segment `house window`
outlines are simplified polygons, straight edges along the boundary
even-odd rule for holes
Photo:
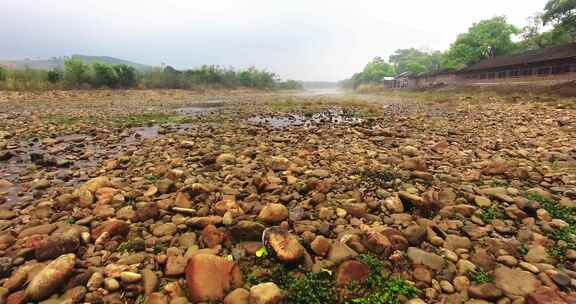
[[[495,77],[495,73],[491,72],[490,74],[489,72],[487,78],[490,79],[494,79]]]
[[[562,67],[562,73],[570,73],[570,65],[565,65],[563,66]]]
[[[537,72],[538,74],[538,75],[542,76],[546,76],[550,74],[550,68],[548,67],[544,67],[546,68],[539,68]]]
[[[486,76],[488,76],[484,73],[480,74],[479,75],[479,79],[486,79]]]
[[[513,78],[520,77],[520,71],[518,70],[511,70],[510,73],[510,77],[515,77]]]
[[[506,78],[507,74],[506,71],[500,71],[502,72],[498,72],[498,78],[503,79],[501,78]]]

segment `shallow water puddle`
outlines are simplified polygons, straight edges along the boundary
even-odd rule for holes
[[[340,109],[332,109],[327,111],[317,113],[309,115],[297,114],[290,114],[281,116],[275,115],[259,115],[251,117],[247,119],[249,123],[261,125],[268,125],[277,128],[282,128],[294,126],[308,126],[324,124],[357,124],[362,122],[363,120],[357,117],[352,116],[344,110]]]
[[[198,114],[209,113],[223,108],[225,104],[220,100],[214,100],[210,101],[205,102],[192,104],[188,106],[176,109],[176,112],[187,115],[194,115]]]

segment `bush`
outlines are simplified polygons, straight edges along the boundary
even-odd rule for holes
[[[84,63],[80,60],[76,59],[67,59],[64,63],[64,77],[65,81],[69,86],[74,87],[79,87],[83,84],[88,81],[88,76],[89,66]]]
[[[293,80],[288,80],[286,81],[277,83],[276,87],[279,89],[292,90],[302,90],[303,88],[302,84],[300,82]]]
[[[55,84],[61,81],[62,81],[64,76],[62,71],[59,69],[53,69],[47,72],[47,79],[49,83]]]
[[[114,68],[110,65],[99,63],[92,63],[92,67],[94,75],[94,83],[93,83],[95,87],[104,87],[113,88],[118,87],[119,79]]]
[[[0,81],[2,82],[6,81],[7,76],[7,72],[6,69],[0,66]]]
[[[137,82],[137,76],[135,68],[133,67],[122,64],[123,65],[114,65],[113,68],[115,72],[118,79],[117,85],[120,87],[124,88],[128,88],[136,86]]]

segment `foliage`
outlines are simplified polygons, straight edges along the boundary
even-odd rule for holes
[[[64,76],[62,71],[59,69],[53,69],[47,72],[47,79],[49,83],[55,84],[63,80]]]
[[[380,57],[376,57],[366,65],[364,69],[361,73],[356,73],[351,79],[348,85],[352,88],[355,88],[362,84],[379,82],[383,80],[384,77],[391,77],[395,75],[394,66],[388,63]]]
[[[408,282],[404,280],[383,275],[382,270],[383,264],[377,258],[367,255],[360,255],[357,259],[365,263],[370,267],[371,271],[369,278],[362,284],[356,287],[352,292],[356,294],[360,294],[360,296],[346,302],[349,304],[401,304],[399,297],[400,296],[411,298],[416,297],[419,292],[419,290]]]
[[[535,201],[540,202],[540,207],[544,209],[554,218],[560,219],[566,222],[571,225],[576,225],[576,220],[573,218],[576,213],[576,209],[568,207],[563,206],[538,194],[529,194],[525,196],[527,199]]]
[[[554,24],[558,28],[569,33],[573,42],[576,35],[576,0],[549,0],[545,7],[545,11],[542,17],[544,24]]]
[[[301,90],[303,89],[303,85],[299,82],[294,80],[285,80],[287,81],[279,82],[276,84],[276,88],[280,89],[289,90]]]
[[[569,43],[573,40],[569,32],[563,27],[555,27],[547,31],[543,31],[545,26],[542,13],[538,13],[528,19],[528,24],[523,28],[521,33],[522,39],[520,43],[520,48],[523,50],[533,50],[561,45]]]
[[[77,59],[67,59],[64,63],[64,77],[65,81],[69,86],[74,87],[79,87],[88,80],[88,76],[89,66],[83,62]]]
[[[457,39],[450,47],[444,57],[443,65],[450,69],[458,69],[478,62],[486,58],[508,54],[517,49],[517,45],[512,41],[512,36],[520,32],[516,26],[509,24],[504,16],[500,16],[474,23],[470,28],[467,33],[460,34]]]
[[[489,208],[482,208],[480,212],[479,216],[484,222],[488,223],[495,219],[501,219],[505,218],[505,215],[503,211],[495,205],[494,205]]]
[[[299,276],[289,276],[287,281],[286,288],[288,295],[287,297],[288,303],[299,304],[313,304],[336,303],[336,294],[333,288],[330,276],[327,272],[321,272],[317,273],[309,273]]]
[[[238,72],[232,69],[228,69],[212,65],[206,65],[199,68],[182,71],[179,71],[169,66],[163,69],[154,69],[142,75],[142,83],[144,87],[149,88],[193,89],[199,87],[231,88],[238,87],[246,87],[262,89],[270,89],[275,87],[277,83],[275,74],[263,70],[259,70],[253,67]]]
[[[255,255],[259,258],[264,258],[268,256],[268,252],[265,246],[262,246],[261,248],[256,251]]]
[[[92,69],[94,73],[94,80],[93,84],[97,87],[106,87],[111,88],[116,87],[119,80],[115,70],[111,65],[96,62],[92,64]]]
[[[490,283],[494,281],[494,278],[488,273],[483,270],[480,269],[480,270],[468,272],[468,276],[473,283],[479,284]]]
[[[1,66],[0,67],[0,82],[2,82],[6,81],[7,75],[7,73],[6,69]]]
[[[394,54],[389,57],[390,63],[394,65],[395,70],[397,74],[408,72],[414,75],[418,75],[423,73],[439,71],[441,68],[441,60],[442,54],[438,51],[430,52],[414,49],[416,48],[411,48],[407,49],[397,49]]]
[[[117,79],[116,87],[125,88],[129,88],[133,87],[137,85],[137,75],[136,70],[134,67],[123,64],[118,65],[112,65],[112,67],[116,73]]]
[[[258,88],[270,88],[274,86],[275,74],[265,71],[261,71],[251,66],[249,69],[241,71],[238,75],[238,79],[241,85],[245,87]]]

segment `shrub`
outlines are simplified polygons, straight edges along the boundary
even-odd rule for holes
[[[62,81],[64,76],[62,71],[59,69],[53,69],[47,72],[47,79],[49,83],[55,84],[61,81]]]
[[[94,73],[94,85],[97,87],[106,87],[113,88],[118,86],[119,80],[115,70],[111,65],[96,62],[92,64],[92,68]]]
[[[79,87],[87,81],[88,76],[89,66],[84,63],[80,60],[76,59],[67,59],[64,63],[64,78],[67,84],[68,85],[74,87]]]
[[[116,74],[118,80],[117,85],[120,87],[124,88],[128,88],[136,86],[137,82],[137,76],[136,71],[134,67],[122,64],[120,65],[114,65],[113,68]]]
[[[7,75],[6,69],[0,66],[0,81],[2,82],[6,81]]]

